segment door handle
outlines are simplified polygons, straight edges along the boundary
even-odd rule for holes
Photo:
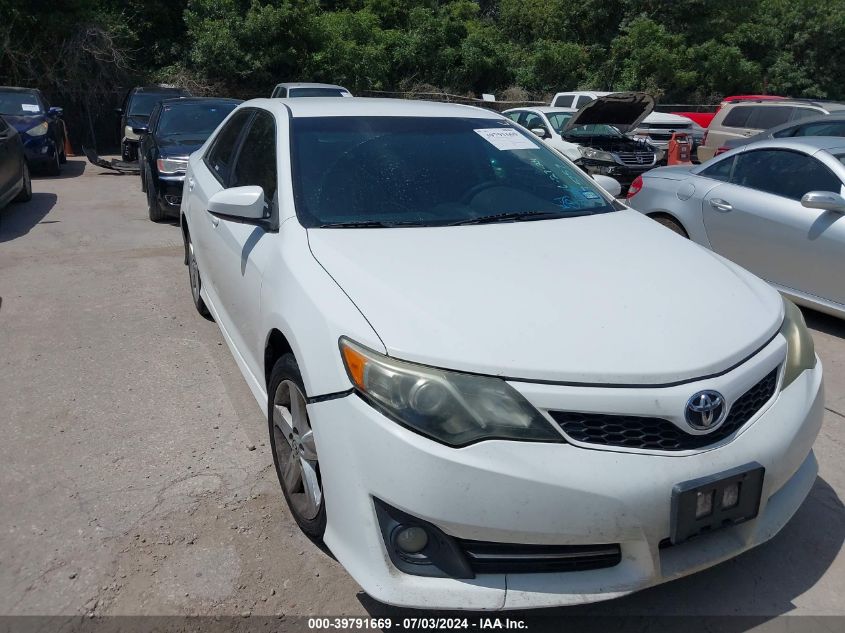
[[[721,199],[710,199],[709,202],[710,205],[714,210],[722,212],[729,212],[733,209],[732,205],[725,201]]]
[[[194,179],[193,178],[189,178],[188,181],[188,185],[189,191],[192,191],[194,187],[195,183]]]
[[[213,227],[217,227],[219,225],[220,219],[213,215],[211,215],[211,222],[213,226]]]

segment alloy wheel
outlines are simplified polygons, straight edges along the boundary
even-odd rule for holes
[[[198,267],[194,253],[193,243],[189,241],[188,243],[189,255],[189,277],[192,296],[195,304],[199,305],[200,297],[200,279]]]
[[[273,401],[273,449],[275,453],[282,483],[285,487],[292,509],[305,520],[313,520],[319,513],[323,499],[316,448],[313,433],[308,418],[305,397],[298,385],[289,380],[284,380],[277,387]]]

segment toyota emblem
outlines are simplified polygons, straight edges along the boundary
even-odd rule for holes
[[[725,399],[718,391],[706,390],[694,394],[687,402],[685,414],[685,419],[691,428],[701,431],[710,431],[714,429],[722,422],[726,412]]]

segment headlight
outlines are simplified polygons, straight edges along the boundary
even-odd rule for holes
[[[157,167],[160,174],[174,174],[185,173],[187,169],[188,163],[188,159],[159,158],[157,161]]]
[[[780,332],[786,339],[788,347],[783,380],[781,389],[785,388],[790,384],[804,371],[815,367],[816,359],[813,339],[807,328],[801,311],[795,304],[784,298],[785,316]]]
[[[132,126],[126,125],[124,130],[124,134],[125,138],[132,140],[139,140],[140,136],[134,132]]]
[[[589,147],[579,147],[579,151],[584,159],[606,162],[616,162],[614,156],[609,152],[599,150]]]
[[[367,402],[398,423],[435,440],[453,446],[460,446],[487,439],[504,439],[564,442],[562,435],[520,394],[501,379],[442,370],[396,360],[363,347],[345,338],[340,338],[340,349],[347,372],[356,390]]]
[[[43,136],[48,133],[49,127],[48,122],[43,122],[26,131],[26,134],[33,137]]]

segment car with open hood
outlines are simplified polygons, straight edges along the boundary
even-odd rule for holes
[[[588,101],[576,111],[567,111],[560,108],[555,108],[555,123],[551,126],[563,142],[576,145],[580,154],[578,164],[590,174],[609,176],[618,181],[624,191],[637,176],[656,166],[663,153],[645,139],[630,136],[653,110],[654,100],[646,93],[626,92],[608,94]],[[519,116],[538,108],[518,108],[504,112],[508,117]]]
[[[41,170],[50,175],[58,175],[62,164],[66,162],[65,151],[65,128],[62,108],[50,106],[41,91],[37,89],[16,87],[0,87],[0,113],[9,125],[13,126],[20,135],[28,165],[33,170]]]
[[[413,607],[494,610],[572,604],[616,597],[713,566],[772,538],[797,510],[813,486],[818,468],[812,449],[824,412],[821,366],[799,310],[762,280],[619,203],[574,165],[528,131],[497,112],[463,105],[386,99],[255,99],[241,104],[189,160],[181,216],[191,301],[201,313],[212,316],[262,411],[281,492],[294,520],[307,535],[324,543],[366,592],[382,602]]]
[[[152,111],[147,124],[133,128],[133,132],[139,136],[140,142],[139,155],[141,186],[147,197],[149,219],[159,222],[169,217],[178,218],[181,202],[186,169],[189,155],[203,145],[208,137],[241,101],[234,99],[211,97],[181,97],[159,101]]]

